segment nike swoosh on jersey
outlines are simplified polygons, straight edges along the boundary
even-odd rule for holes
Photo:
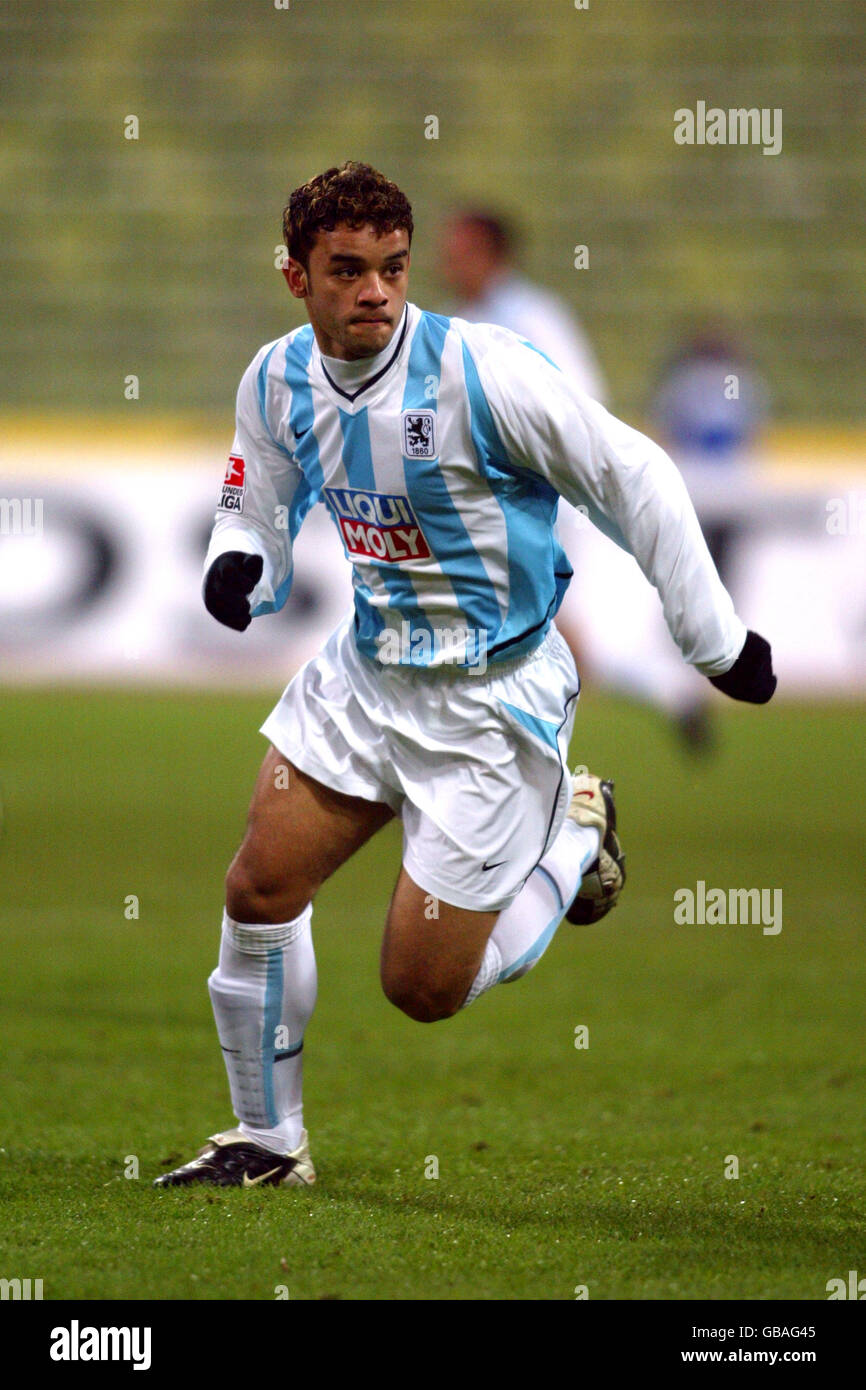
[[[487,864],[486,862],[482,864],[482,871],[488,871],[500,866],[507,861],[498,861],[492,864]]]

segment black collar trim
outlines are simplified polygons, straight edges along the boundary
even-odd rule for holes
[[[346,391],[335,382],[322,361],[322,369],[325,376],[332,389],[351,403],[381,379],[390,369],[400,352],[407,332],[409,315],[408,316],[408,305],[404,313],[404,321],[397,345],[387,363],[377,372],[352,393]]]

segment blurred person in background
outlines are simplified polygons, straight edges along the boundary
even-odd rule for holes
[[[517,236],[512,224],[490,209],[465,209],[453,212],[442,230],[439,249],[441,278],[459,301],[451,308],[452,315],[478,323],[491,323],[514,330],[555,362],[572,383],[594,399],[603,401],[606,391],[604,379],[586,334],[562,299],[526,278],[516,266]]]
[[[722,321],[708,319],[688,329],[660,372],[650,411],[657,436],[683,474],[692,497],[710,553],[725,586],[731,589],[732,561],[741,528],[735,516],[726,513],[733,496],[747,485],[752,466],[754,444],[767,416],[767,395],[765,386],[733,330]],[[714,742],[709,703],[699,682],[691,682],[689,670],[677,673],[685,687],[673,716],[687,746],[697,752],[708,751]]]
[[[708,318],[686,329],[659,374],[651,395],[650,413],[655,433],[685,478],[709,549],[724,584],[730,589],[742,524],[735,507],[743,502],[752,477],[754,444],[766,417],[766,390],[758,374],[731,329]],[[598,541],[581,516],[567,512],[560,522],[564,546],[574,569],[580,564],[583,571],[581,591],[571,584],[556,623],[574,649],[576,631],[597,685],[604,685],[663,712],[689,754],[711,754],[716,742],[710,700],[690,668],[682,663],[661,621],[651,594],[624,557],[598,554]],[[604,563],[608,577],[589,608],[584,601],[596,570]],[[629,630],[629,642],[613,644],[611,633]]]
[[[699,488],[717,482],[724,485],[744,483],[748,475],[755,438],[765,422],[767,408],[765,387],[730,328],[716,322],[693,330],[673,353],[661,373],[650,412],[660,438],[688,482]],[[735,522],[709,514],[702,517],[700,504],[697,508],[707,543],[723,582],[729,579],[731,550],[738,529]]]

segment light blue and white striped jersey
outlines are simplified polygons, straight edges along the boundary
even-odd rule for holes
[[[489,663],[511,659],[538,646],[561,602],[572,571],[556,537],[557,500],[562,495],[633,555],[661,596],[668,625],[685,658],[709,676],[728,669],[742,648],[746,631],[717,575],[680,474],[663,450],[578,390],[545,356],[508,329],[425,312],[409,302],[387,349],[362,363],[336,364],[321,354],[309,324],[260,349],[242,378],[237,401],[237,429],[204,572],[226,550],[262,554],[264,574],[250,597],[253,617],[273,612],[284,604],[292,582],[292,545],[306,514],[319,501],[328,507],[353,567],[356,643],[366,657],[422,666],[444,661],[475,666],[482,643]],[[384,650],[395,634],[402,634],[398,655]]]

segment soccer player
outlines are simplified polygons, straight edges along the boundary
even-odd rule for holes
[[[427,313],[406,300],[413,216],[404,193],[368,165],[351,162],[324,172],[293,192],[284,214],[289,290],[304,302],[310,323],[261,348],[242,378],[237,399],[237,429],[205,565],[204,600],[213,617],[238,631],[284,604],[292,579],[292,543],[309,509],[320,500],[329,508],[353,567],[354,610],[290,684],[261,729],[270,742],[253,795],[245,838],[228,871],[219,962],[208,983],[238,1126],[212,1136],[197,1158],[156,1180],[159,1186],[309,1184],[316,1180],[302,1110],[302,1045],[318,988],[311,930],[312,903],[321,884],[393,816],[403,821],[403,859],[385,922],[380,975],[386,996],[415,1021],[445,1020],[498,984],[518,980],[539,960],[561,922],[596,921],[616,903],[625,878],[610,781],[568,773],[566,760],[580,685],[571,655],[551,622],[571,573],[553,529],[558,497],[565,496],[632,552],[660,595],[668,625],[685,658],[733,698],[763,703],[775,690],[769,645],[743,625],[716,573],[680,474],[662,450],[586,396],[542,354],[507,329]]]

